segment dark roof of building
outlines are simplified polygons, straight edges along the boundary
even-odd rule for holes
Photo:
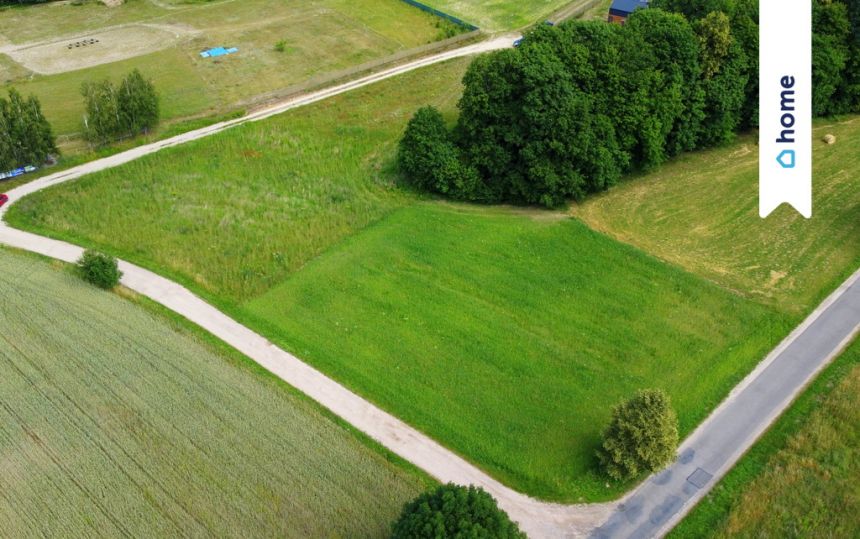
[[[637,9],[642,8],[647,8],[648,6],[649,0],[613,0],[610,10],[610,12],[614,12],[626,14],[630,14]]]

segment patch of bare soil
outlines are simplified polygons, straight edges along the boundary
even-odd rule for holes
[[[8,47],[3,51],[19,64],[36,73],[43,74],[56,74],[118,61],[139,56],[167,48],[196,33],[196,31],[186,26],[174,25],[135,24],[124,26],[119,26],[88,34],[64,38],[59,40]]]

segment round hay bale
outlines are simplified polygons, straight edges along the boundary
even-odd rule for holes
[[[830,145],[835,144],[836,140],[835,136],[831,134],[827,134],[823,137],[823,141],[827,144]]]

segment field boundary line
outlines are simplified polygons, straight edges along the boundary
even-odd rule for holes
[[[548,16],[547,20],[556,24],[571,19],[579,18],[588,11],[601,3],[603,0],[578,0],[560,8]]]

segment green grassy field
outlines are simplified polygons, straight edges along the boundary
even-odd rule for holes
[[[48,76],[37,76],[23,81],[19,80],[5,86],[4,93],[10,87],[14,87],[25,95],[33,94],[39,98],[43,111],[51,123],[55,133],[63,139],[80,131],[84,112],[83,99],[80,95],[80,88],[84,82],[108,78],[116,82],[136,67],[153,80],[159,92],[161,117],[167,122],[198,114],[214,113],[218,108],[218,96],[211,92],[206,80],[194,69],[194,60],[174,48],[134,58],[86,69]]]
[[[437,0],[422,0],[427,4],[441,11],[455,16],[488,31],[494,31],[518,29],[538,22],[556,10],[570,3],[571,0]]]
[[[747,136],[724,148],[685,155],[644,177],[637,177],[574,208],[573,213],[592,227],[739,292],[794,314],[805,313],[860,265],[860,193],[855,178],[860,166],[860,117],[853,117],[837,123],[818,122],[815,129],[814,168],[814,217],[808,221],[785,205],[764,221],[758,216],[758,156],[754,138]],[[837,136],[837,144],[830,146],[818,141],[826,132]]]
[[[466,59],[425,69],[255,124],[248,125],[29,197],[9,210],[11,224],[103,249],[175,278],[355,390],[418,427],[518,489],[547,498],[571,501],[609,499],[627,486],[606,485],[594,472],[593,451],[612,405],[641,387],[663,387],[673,396],[685,432],[689,432],[810,306],[797,298],[818,296],[855,265],[854,251],[845,256],[827,239],[821,248],[833,251],[829,278],[819,278],[817,291],[777,288],[772,295],[755,294],[743,272],[758,255],[755,240],[734,232],[734,247],[747,258],[731,281],[714,279],[704,266],[686,265],[692,275],[588,229],[567,215],[541,211],[457,206],[426,200],[397,187],[392,165],[394,147],[408,117],[420,104],[435,103],[452,121]],[[649,177],[637,180],[652,190],[639,194],[638,205],[648,207],[653,192],[684,186],[682,172],[727,169],[714,155],[738,164],[750,141],[712,152],[687,156],[661,170],[671,182]],[[840,141],[815,165],[836,192],[848,190],[846,176],[833,168],[836,161],[857,159],[850,143],[860,123],[834,126]],[[623,198],[613,206],[608,200],[637,183],[631,182],[575,212],[592,224],[600,206],[609,221],[632,211]],[[807,246],[805,256],[815,260],[821,227],[796,227],[794,240]],[[832,204],[824,214],[835,224],[849,221],[854,207]],[[800,284],[813,273],[807,264],[788,266],[786,279]],[[755,199],[727,196],[722,201],[743,213]],[[730,169],[725,181],[741,185],[750,178],[735,178]],[[701,244],[721,241],[722,235],[702,235]]]
[[[46,115],[59,135],[72,135],[80,130],[83,107],[79,91],[82,81],[110,78],[116,80],[135,67],[153,80],[162,97],[162,118],[168,121],[195,116],[216,114],[251,103],[259,96],[282,90],[312,77],[335,72],[439,39],[444,33],[439,19],[396,0],[365,0],[360,5],[344,0],[316,0],[309,2],[283,2],[275,0],[243,0],[239,2],[210,2],[158,6],[147,0],[137,0],[116,8],[107,8],[97,3],[74,6],[66,3],[0,10],[0,41],[19,43],[103,29],[120,24],[168,25],[187,33],[177,44],[162,50],[147,51],[144,43],[140,56],[97,66],[53,75],[32,75],[5,55],[0,58],[0,77],[4,89],[13,84],[24,93],[33,93],[41,99]],[[240,53],[218,59],[200,59],[198,51],[214,45],[239,46]],[[274,46],[281,40],[286,45],[283,52],[274,51]],[[128,39],[133,39],[135,26],[130,26]]]
[[[215,296],[239,302],[262,293],[339,240],[415,198],[395,187],[391,164],[397,139],[414,109],[430,101],[451,112],[461,91],[460,79],[469,60],[461,60],[400,77],[268,120],[235,128],[223,134],[168,150],[21,201],[9,212],[11,221],[119,250],[123,256],[163,268]],[[98,210],[107,198],[113,202],[103,211]],[[112,232],[124,229],[121,239]]]
[[[699,505],[680,524],[668,537],[675,539],[695,539],[741,537],[854,537],[860,528],[860,494],[856,480],[860,473],[860,341],[857,341],[835,361],[770,429],[767,433]]]
[[[604,487],[604,480],[595,473],[593,454],[612,405],[643,387],[661,387],[669,392],[680,415],[682,432],[689,432],[787,329],[772,312],[591,231],[575,220],[539,212],[533,216],[502,210],[420,203],[403,209],[334,248],[282,284],[245,306],[256,326],[302,357],[471,459],[516,488],[548,499],[607,499],[625,486]]]
[[[422,489],[424,480],[389,461],[385,456],[279,382],[249,367],[249,361],[216,353],[208,344],[121,298],[95,289],[57,266],[32,257],[0,250],[0,470],[0,528],[5,536],[195,536],[384,537],[403,503]]]

